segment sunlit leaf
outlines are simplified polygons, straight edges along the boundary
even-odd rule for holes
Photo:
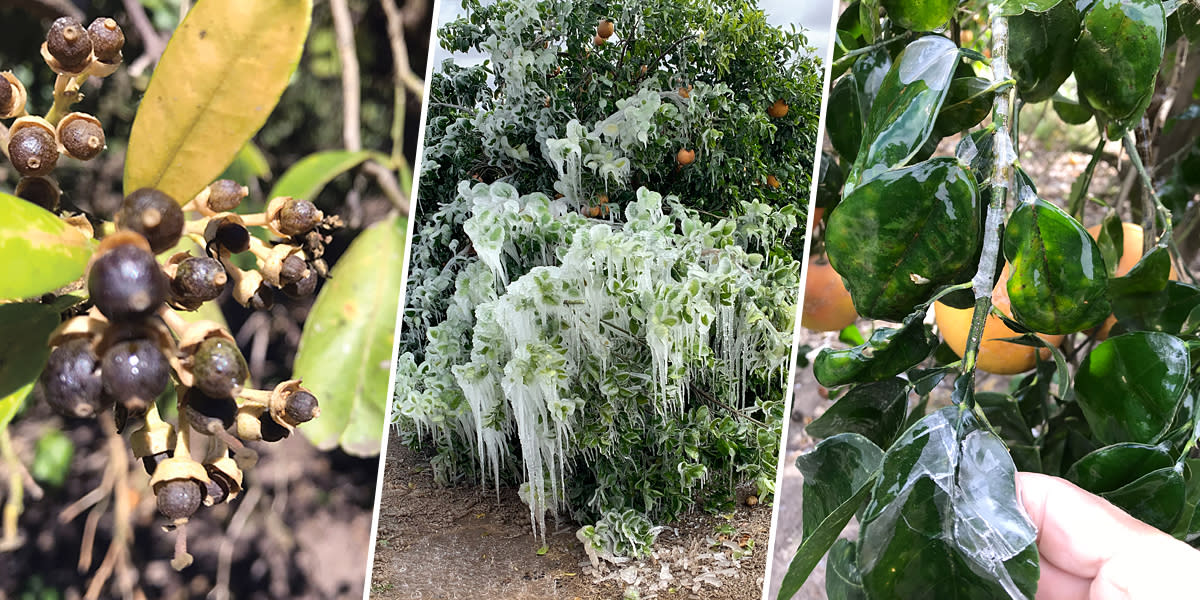
[[[0,337],[5,341],[0,347],[0,398],[5,398],[36,380],[43,368],[50,351],[47,343],[50,335],[60,322],[58,311],[49,305],[24,303],[0,304]]]
[[[1154,332],[1135,332],[1110,338],[1094,348],[1080,365],[1075,381],[1078,402],[1095,437],[1103,443],[1135,442],[1149,444],[1157,443],[1170,427],[1177,413],[1188,380],[1190,361],[1187,345],[1180,339],[1167,334]]]
[[[0,193],[0,215],[4,216],[0,224],[0,264],[4,264],[4,273],[0,280],[0,299],[20,299],[36,297],[55,290],[81,277],[94,248],[94,243],[78,230],[68,225],[53,214],[18,197]]]
[[[319,399],[322,411],[319,418],[299,428],[319,448],[328,449],[340,446],[348,453],[358,456],[370,456],[379,453],[384,426],[395,324],[401,287],[401,268],[406,235],[406,223],[394,217],[376,224],[359,235],[337,263],[314,305],[306,323],[294,365],[294,373]]]
[[[144,187],[155,187],[184,204],[222,172],[271,113],[299,60],[310,22],[311,0],[207,0],[195,4],[172,36],[156,68],[139,108],[131,131],[125,164],[124,188],[126,193]]]
[[[1096,112],[1110,120],[1109,139],[1116,139],[1139,120],[1151,101],[1165,46],[1166,28],[1165,12],[1160,0],[1096,0],[1084,18],[1082,32],[1075,46],[1074,71],[1079,93]]]

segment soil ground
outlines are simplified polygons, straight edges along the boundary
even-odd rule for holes
[[[747,506],[743,501],[732,514],[690,513],[661,534],[650,557],[617,565],[601,562],[599,567],[593,567],[575,535],[578,524],[549,522],[548,550],[539,556],[540,542],[532,535],[529,510],[512,488],[499,492],[470,484],[444,488],[436,483],[427,459],[394,440],[389,446],[381,498],[379,524],[371,588],[371,599],[544,599],[589,600],[635,598],[730,600],[756,600],[761,597],[771,512],[770,505]]]

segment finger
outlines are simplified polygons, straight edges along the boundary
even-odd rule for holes
[[[1130,516],[1107,501],[1057,477],[1022,472],[1017,474],[1017,493],[1038,531],[1038,547],[1041,554],[1062,571],[1083,579],[1094,579],[1101,567],[1118,552],[1130,546],[1134,540],[1160,535],[1156,530]]]
[[[1040,559],[1040,573],[1037,591],[1036,600],[1089,600],[1089,595],[1092,584],[1091,580],[1082,578],[1061,569],[1048,560],[1043,555]]]

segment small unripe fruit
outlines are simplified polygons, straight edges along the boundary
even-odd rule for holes
[[[207,203],[209,209],[215,212],[230,212],[237,208],[244,197],[248,194],[248,190],[236,182],[228,179],[222,179],[214,182],[208,186],[209,192]]]
[[[175,296],[187,303],[203,303],[217,298],[223,291],[228,281],[228,277],[223,265],[218,260],[207,257],[190,257],[179,263],[174,278],[171,283],[171,288]]]
[[[311,393],[305,390],[297,390],[288,395],[285,405],[284,413],[285,419],[290,421],[295,424],[299,424],[307,422],[317,417],[320,413],[319,405],[316,397]]]
[[[134,243],[121,243],[104,251],[95,258],[88,276],[88,287],[91,299],[100,312],[113,321],[129,320],[151,316],[165,301],[168,288],[166,277],[150,251]]]
[[[55,348],[50,354],[45,368],[39,378],[38,384],[46,401],[58,414],[70,418],[93,418],[103,409],[100,376],[97,372],[98,360],[89,340],[85,338],[73,338]]]
[[[312,202],[302,199],[292,198],[285,202],[279,211],[278,215],[280,232],[287,236],[296,236],[306,234],[320,224],[323,215]]]
[[[145,410],[165,389],[170,376],[171,368],[166,358],[156,345],[150,341],[138,339],[120,342],[114,345],[105,352],[101,365],[101,377],[104,393],[133,413],[139,413]]]
[[[90,35],[76,19],[69,17],[61,17],[53,22],[47,34],[46,41],[46,47],[51,56],[56,60],[63,69],[70,72],[81,72],[87,65],[91,57],[93,48]]]
[[[239,392],[248,376],[248,367],[240,351],[232,341],[217,336],[203,341],[197,348],[193,357],[192,370],[195,380],[195,387],[206,395],[218,398],[232,398]]]
[[[23,176],[43,176],[49,174],[55,168],[59,154],[58,148],[53,130],[46,127],[32,125],[19,128],[14,127],[10,134],[8,147],[10,159],[15,169]]]
[[[198,481],[191,479],[177,479],[166,482],[158,489],[156,495],[157,508],[161,514],[173,521],[186,521],[199,509],[204,497],[204,489]]]
[[[17,196],[52,212],[57,211],[61,192],[56,183],[52,180],[45,177],[23,177],[18,183],[15,190]]]
[[[182,236],[185,225],[185,219],[182,209],[178,203],[168,195],[156,189],[142,188],[133,192],[126,197],[116,218],[117,223],[120,228],[141,234],[149,242],[152,252],[159,254],[174,247]]]
[[[105,134],[101,125],[95,117],[81,113],[73,113],[63,118],[58,127],[57,134],[60,142],[68,155],[79,160],[87,161],[93,159],[105,148],[106,142]]]
[[[118,62],[122,59],[122,51],[125,41],[125,37],[119,24],[113,18],[101,17],[94,20],[89,26],[87,30],[93,45],[93,50],[96,58],[102,62],[110,64]]]

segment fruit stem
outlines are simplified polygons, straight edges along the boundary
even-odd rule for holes
[[[1157,217],[1163,221],[1163,231],[1161,237],[1157,238],[1156,245],[1165,245],[1174,261],[1186,275],[1189,280],[1196,281],[1187,264],[1181,257],[1173,235],[1173,224],[1171,212],[1163,204],[1155,191],[1151,178],[1138,153],[1132,131],[1127,131],[1123,138],[1123,144],[1133,166],[1138,173],[1147,192],[1154,205]],[[1157,220],[1151,220],[1151,233],[1154,234],[1157,227]]]
[[[72,105],[82,100],[83,96],[79,91],[81,84],[86,81],[89,75],[85,73],[77,76],[59,74],[56,79],[53,95],[54,101],[50,111],[46,114],[45,118],[51,125],[56,126],[63,116],[69,112]]]
[[[992,192],[986,216],[983,249],[977,270],[973,280],[976,301],[963,357],[965,385],[973,387],[976,365],[985,322],[991,308],[991,298],[995,283],[996,266],[1000,256],[1000,237],[1009,190],[1013,189],[1015,154],[1012,149],[1012,119],[1016,87],[1003,87],[996,90],[992,118],[995,128],[995,155],[990,184]],[[993,79],[1001,81],[1012,78],[1008,63],[1008,25],[1006,17],[997,15],[991,19],[992,41],[992,61]],[[965,398],[970,408],[975,409],[974,396],[968,393]]]

